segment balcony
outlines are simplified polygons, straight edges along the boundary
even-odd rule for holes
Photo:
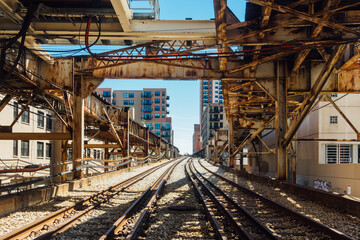
[[[166,114],[170,114],[170,112],[168,111],[166,111]]]
[[[166,103],[166,107],[169,107],[171,105],[167,104]]]
[[[170,98],[170,96],[168,96],[167,95],[166,100],[169,100]]]

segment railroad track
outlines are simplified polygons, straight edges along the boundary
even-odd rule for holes
[[[71,206],[61,209],[45,217],[0,237],[1,240],[33,238],[38,239],[48,239],[68,229],[78,221],[82,217],[88,214],[96,209],[100,206],[108,202],[113,198],[151,174],[172,162],[169,161],[149,169],[137,175],[119,183],[93,195],[76,203]]]
[[[235,204],[239,206],[237,213],[241,212],[243,216],[237,215],[237,219],[241,220],[242,225],[254,239],[274,239],[278,238],[283,239],[340,239],[348,240],[353,239],[338,231],[325,225],[315,221],[276,202],[253,191],[241,186],[234,182],[206,168],[199,159],[200,166],[206,170],[208,177],[196,170],[196,175],[204,181],[208,188],[217,192],[216,196],[226,207]],[[262,231],[254,229],[254,225],[258,228],[261,225],[265,227]],[[245,217],[249,217],[249,223],[252,222],[255,224],[247,224]],[[230,211],[233,213],[237,211]]]
[[[127,240],[136,239],[139,233],[143,232],[143,226],[147,221],[151,211],[155,205],[157,201],[165,186],[167,180],[171,174],[173,170],[182,160],[179,160],[171,165],[152,185],[152,186],[147,189],[126,211],[99,240],[116,239],[125,239]]]

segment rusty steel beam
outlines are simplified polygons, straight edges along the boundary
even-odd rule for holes
[[[278,58],[284,57],[289,55],[293,53],[293,51],[288,51],[290,52],[281,52],[274,54],[270,56],[264,57],[255,61],[253,61],[249,63],[241,65],[241,66],[234,69],[232,69],[227,72],[232,73],[238,72],[247,68],[253,67],[257,67],[256,66],[269,61],[274,60]]]
[[[35,95],[33,95],[24,106],[20,112],[13,121],[10,125],[11,129],[17,121],[25,111],[26,109],[34,99],[35,97]]]
[[[65,125],[68,130],[72,131],[71,127],[68,124],[60,115],[56,110],[53,105],[49,102],[47,98],[43,95],[43,98],[48,105],[53,111],[60,121]]]
[[[301,65],[308,55],[310,53],[311,49],[307,49],[300,52],[297,57],[296,63],[295,63],[293,68],[292,71],[293,72],[297,71],[298,69]],[[328,11],[331,6],[332,5],[336,6],[342,1],[340,0],[330,0],[328,1],[327,1],[325,6],[324,7],[324,12]],[[317,25],[315,29],[313,31],[311,35],[311,38],[315,38],[319,35],[323,28],[323,25]],[[329,20],[331,16],[331,13],[325,13],[322,17],[323,20]],[[315,14],[312,11],[311,15]]]
[[[287,13],[292,15],[298,18],[321,25],[337,30],[341,31],[345,31],[354,34],[359,37],[360,33],[360,32],[347,27],[340,24],[338,24],[322,19],[318,17],[314,17],[308,14],[290,8],[286,6],[284,6],[274,3],[269,2],[262,0],[247,0],[247,1],[257,5],[264,6],[268,6],[272,8],[272,9],[282,13]]]
[[[340,67],[337,71],[338,72],[342,71],[346,71],[347,69],[348,68],[355,63],[360,59],[360,53],[357,53],[352,57]]]
[[[226,20],[227,6],[227,0],[214,0],[215,22],[216,27],[217,43],[221,46],[218,48],[219,52],[223,53],[228,51],[227,44],[227,27],[226,29],[227,24]],[[219,70],[222,71],[226,71],[227,69],[227,58],[225,57],[219,57]]]
[[[272,121],[274,120],[275,116],[273,116],[265,122],[255,131],[239,145],[236,149],[232,154],[234,156],[247,145],[259,134],[268,126],[271,122]]]
[[[291,141],[299,127],[310,111],[314,102],[315,102],[322,89],[334,70],[336,65],[343,54],[345,49],[345,45],[338,45],[328,61],[323,68],[313,86],[310,92],[304,101],[302,105],[302,109],[297,118],[297,119],[292,122],[289,128],[285,134],[281,145],[288,146]]]
[[[102,108],[101,108],[103,112],[103,113],[109,122],[110,127],[112,130],[113,134],[115,137],[117,141],[121,147],[122,149],[124,145],[123,144],[113,124],[113,123],[110,118],[105,108],[104,107],[103,105]]]
[[[10,101],[13,97],[12,95],[8,94],[7,93],[1,101],[0,104],[0,113],[4,108]]]
[[[14,133],[6,132],[0,132],[0,139],[3,140],[72,140],[72,137],[70,133],[40,133],[18,132]]]

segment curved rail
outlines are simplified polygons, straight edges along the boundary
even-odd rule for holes
[[[308,217],[307,217],[300,213],[294,211],[287,207],[268,198],[262,195],[244,187],[218,174],[212,171],[203,165],[199,159],[200,165],[207,171],[215,176],[228,183],[242,192],[251,196],[271,206],[277,210],[277,212],[283,212],[285,216],[290,216],[296,219],[300,222],[303,223],[311,228],[316,230],[328,236],[332,239],[347,240],[354,240],[354,239],[337,230],[327,226]]]
[[[186,172],[186,173],[194,188],[196,190],[195,193],[199,198],[200,199],[203,206],[206,214],[208,218],[217,237],[217,239],[226,240],[228,239],[223,228],[221,226],[219,222],[216,217],[216,215],[211,206],[209,202],[205,196],[201,191],[199,186],[196,181],[193,177],[195,175],[192,171],[190,165],[190,159],[185,166]]]
[[[141,227],[150,213],[166,183],[166,181],[171,174],[173,170],[183,159],[176,162],[165,171],[155,182],[155,183],[144,192],[127,210],[112,226],[99,240],[105,240],[112,239],[117,233],[121,232],[128,220],[132,216],[139,210],[146,200],[151,196],[150,200],[147,203],[140,216],[137,220],[135,224],[130,233],[126,236],[125,240],[134,239],[137,235],[140,230],[141,232]],[[151,195],[152,191],[154,193]]]
[[[129,187],[147,176],[162,167],[170,163],[172,161],[168,161],[145,171],[119,183],[93,195],[76,203],[71,206],[61,209],[47,216],[27,225],[5,235],[0,238],[1,240],[20,239],[25,238],[29,236],[33,236],[37,232],[47,227],[52,224],[60,221],[60,219],[67,218],[71,215],[72,217],[57,226],[52,230],[38,237],[37,239],[47,239],[55,235],[60,232],[64,231],[68,228],[78,219],[82,216],[88,213],[98,206],[121,192],[125,189]],[[76,213],[79,209],[81,211]],[[87,205],[91,205],[87,207]]]
[[[263,224],[246,210],[238,204],[222,190],[213,183],[197,170],[194,165],[192,165],[194,169],[203,181],[199,179],[205,187],[211,191],[205,184],[205,182],[211,186],[215,190],[213,195],[217,194],[222,201],[227,207],[227,211],[235,213],[235,218],[242,222],[236,222],[239,226],[247,235],[242,237],[242,239],[252,239],[252,238],[265,240],[266,239],[277,240],[281,239],[274,235],[274,234],[270,229]]]

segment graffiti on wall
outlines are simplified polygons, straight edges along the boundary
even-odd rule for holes
[[[326,191],[330,191],[329,190],[331,187],[331,182],[325,181],[327,180],[321,180],[317,179],[315,180],[314,181],[314,188]]]

